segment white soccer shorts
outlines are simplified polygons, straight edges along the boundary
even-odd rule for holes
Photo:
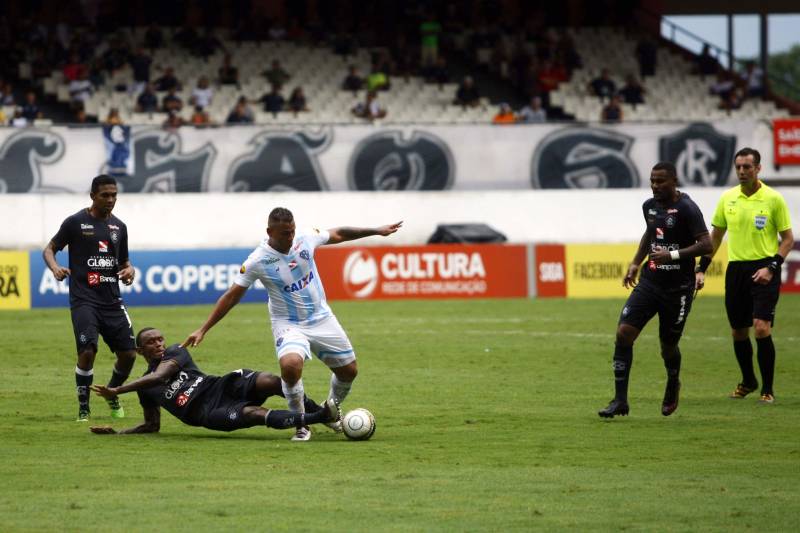
[[[302,355],[305,360],[312,360],[312,353],[331,369],[342,367],[356,360],[355,353],[347,335],[335,316],[331,315],[320,322],[310,326],[305,326],[282,321],[272,325],[276,351],[278,359],[289,353],[296,353]]]

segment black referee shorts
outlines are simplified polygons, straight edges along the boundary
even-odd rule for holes
[[[218,378],[204,394],[195,400],[196,404],[192,406],[191,419],[194,424],[213,430],[229,432],[250,426],[243,419],[242,412],[245,407],[253,405],[262,405],[266,400],[266,395],[257,393],[255,389],[258,376],[260,372],[247,369],[242,369],[227,374]]]
[[[135,340],[131,322],[124,304],[120,303],[107,306],[99,307],[88,304],[81,305],[71,309],[71,315],[77,351],[80,352],[90,346],[98,347],[98,339],[100,334],[112,352],[129,351],[135,350]]]
[[[633,290],[622,310],[619,320],[619,324],[628,324],[641,331],[648,322],[658,313],[659,319],[659,339],[668,344],[677,344],[682,335],[693,301],[693,287],[672,291],[665,290],[660,287],[645,280],[640,280],[640,282]]]
[[[769,264],[772,258],[767,258],[756,261],[737,261],[728,263],[725,280],[725,304],[729,323],[732,329],[752,328],[754,319],[764,320],[774,324],[775,311],[779,297],[781,282],[781,270],[775,272],[770,283],[763,285],[754,283],[752,277],[758,269],[762,268]]]

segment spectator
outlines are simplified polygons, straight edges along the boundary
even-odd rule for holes
[[[35,92],[29,90],[25,96],[25,102],[21,109],[21,115],[25,118],[28,123],[33,123],[35,119],[43,118],[43,114],[38,106]]]
[[[79,72],[78,77],[69,83],[68,87],[70,95],[72,110],[83,109],[86,101],[90,99],[93,93],[93,88],[91,83],[88,79],[88,73],[86,68],[82,68]]]
[[[601,122],[608,124],[623,122],[623,111],[621,105],[621,96],[618,94],[614,94],[611,98],[610,102],[603,107],[600,118]]]
[[[367,91],[390,90],[390,82],[388,76],[380,64],[376,60],[373,64],[371,72],[366,79]]]
[[[735,87],[730,91],[728,92],[726,97],[723,98],[718,107],[720,109],[729,111],[735,110],[740,108],[745,96],[743,89]]]
[[[7,118],[4,111],[0,107],[0,126],[5,126],[9,120],[8,116]]]
[[[443,56],[439,56],[434,64],[425,69],[423,73],[427,82],[430,83],[435,83],[441,85],[448,83],[450,78],[446,60]]]
[[[747,97],[763,97],[765,93],[764,88],[764,73],[762,69],[756,65],[754,61],[748,61],[745,66],[745,70],[744,77],[747,85]]]
[[[440,24],[436,19],[435,15],[432,9],[427,9],[424,19],[419,28],[421,39],[421,66],[424,68],[432,65],[436,62],[438,55],[438,41],[442,28]]]
[[[170,131],[174,131],[181,127],[185,124],[184,121],[177,112],[171,112],[165,121],[162,125],[163,128]]]
[[[720,69],[720,65],[717,59],[711,55],[709,44],[704,44],[701,54],[697,58],[697,63],[695,72],[703,76],[716,74]]]
[[[181,98],[176,94],[176,87],[172,86],[162,100],[162,111],[169,113],[170,112],[180,112],[183,106],[183,102]]]
[[[277,86],[281,87],[292,77],[287,71],[283,69],[279,60],[276,59],[272,61],[272,67],[262,73],[266,78],[269,83],[273,86]]]
[[[568,75],[565,68],[561,64],[556,61],[551,61],[545,58],[542,62],[537,74],[537,83],[539,90],[539,95],[542,97],[544,106],[549,108],[550,102],[549,94],[553,91],[557,89],[560,83],[567,81]]]
[[[158,100],[152,85],[148,83],[136,100],[136,112],[154,112],[158,110]]]
[[[0,106],[15,106],[15,99],[13,91],[13,87],[11,83],[6,82],[1,84],[0,85]]]
[[[209,87],[209,82],[207,76],[202,76],[199,80],[197,86],[192,91],[190,102],[193,105],[204,109],[210,106],[213,99],[214,93],[213,89]]]
[[[378,96],[377,91],[368,91],[365,102],[357,104],[351,111],[355,116],[369,120],[383,119],[387,113],[385,109],[381,107],[377,100]]]
[[[576,50],[574,42],[571,36],[565,33],[558,42],[556,53],[557,62],[563,65],[568,75],[571,75],[574,69],[583,67],[582,59]]]
[[[24,127],[28,126],[29,122],[23,114],[22,108],[16,108],[13,116],[10,121],[10,125],[13,127]]]
[[[516,117],[511,107],[508,103],[501,103],[499,109],[498,113],[493,117],[492,123],[498,125],[508,124],[512,124],[516,122]]]
[[[164,70],[164,74],[155,80],[155,89],[160,92],[167,91],[173,88],[177,90],[181,90],[182,86],[180,82],[174,74],[174,70],[172,67],[168,67]]]
[[[246,97],[240,97],[232,111],[229,114],[226,120],[226,124],[252,124],[254,121],[253,111],[249,108]]]
[[[104,123],[107,125],[122,125],[123,122],[120,116],[118,108],[111,108],[106,118]]]
[[[197,39],[193,48],[194,54],[201,57],[207,61],[209,56],[213,55],[217,49],[223,48],[221,42],[216,38],[211,29],[206,28],[204,34]]]
[[[530,103],[521,110],[519,114],[519,122],[524,123],[541,123],[546,122],[547,118],[546,110],[542,107],[542,101],[540,97],[535,96],[531,98]]]
[[[78,79],[80,73],[85,67],[79,59],[78,53],[72,52],[69,57],[69,59],[62,69],[62,73],[64,78],[64,81],[68,83]]]
[[[588,86],[589,93],[598,97],[602,100],[611,98],[616,92],[616,85],[610,77],[609,69],[603,68],[601,72],[600,76],[591,81]]]
[[[710,94],[719,96],[721,100],[720,106],[721,105],[729,100],[731,92],[735,89],[734,81],[729,73],[721,69],[717,74],[716,81],[710,86],[709,90]]]
[[[477,107],[480,103],[480,94],[477,88],[474,84],[472,77],[466,76],[457,89],[454,105],[460,105],[463,107]]]
[[[646,90],[633,75],[628,75],[626,78],[626,83],[619,91],[619,93],[622,97],[624,102],[631,105],[642,104],[644,103],[644,94]]]
[[[290,95],[288,102],[288,108],[296,114],[299,112],[305,112],[309,111],[304,93],[302,87],[299,86],[294,89]]]
[[[239,88],[239,76],[237,67],[233,66],[230,54],[225,54],[222,66],[218,69],[219,83],[222,85],[235,85]]]
[[[640,76],[643,80],[647,76],[653,76],[655,73],[657,62],[657,44],[646,34],[638,41],[635,52],[640,70]]]
[[[281,93],[281,87],[278,85],[272,85],[270,93],[266,94],[259,99],[259,102],[263,102],[264,107],[264,111],[275,115],[284,109],[285,100]]]
[[[355,65],[350,65],[348,69],[348,74],[344,80],[342,84],[342,89],[355,93],[363,88],[365,82],[363,78],[358,75],[358,71]]]
[[[133,72],[133,76],[134,82],[131,88],[131,94],[138,94],[143,91],[150,81],[150,69],[152,60],[145,52],[144,48],[137,48],[135,54],[131,56],[129,63]]]
[[[208,114],[202,106],[196,105],[190,118],[189,122],[193,125],[197,127],[202,127],[211,125],[210,118]]]

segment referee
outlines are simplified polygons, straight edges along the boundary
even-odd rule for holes
[[[729,397],[736,399],[743,398],[759,388],[752,361],[753,350],[749,335],[750,326],[754,327],[757,347],[757,357],[762,379],[760,403],[771,405],[774,401],[773,381],[776,355],[771,333],[781,282],[781,265],[793,246],[794,242],[788,208],[782,195],[759,180],[760,154],[753,148],[743,148],[736,153],[734,164],[740,185],[723,192],[713,216],[711,238],[713,249],[712,255],[702,257],[696,273],[696,289],[703,289],[704,275],[726,232],[729,233],[728,249],[729,259],[725,281],[725,306],[732,333],[734,350],[743,378]]]

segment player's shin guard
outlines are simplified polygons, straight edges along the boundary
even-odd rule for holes
[[[340,381],[336,375],[332,374],[330,381],[330,389],[328,397],[334,399],[340,406],[350,392],[353,382]]]
[[[757,357],[762,379],[762,394],[773,394],[773,386],[775,362],[776,357],[774,344],[771,335],[766,337],[756,339],[757,347]]]
[[[281,380],[281,385],[283,393],[290,411],[297,413],[305,413],[304,402],[304,388],[302,378],[293,386],[289,386],[284,380]]]
[[[267,414],[265,420],[266,426],[278,429],[299,428],[324,421],[327,413],[322,410],[314,413],[300,413],[283,410],[270,410]]]
[[[735,355],[742,374],[742,383],[746,386],[753,388],[757,385],[757,380],[755,376],[753,364],[753,349],[749,338],[747,339],[738,341],[734,339],[733,343]]]
[[[76,366],[75,371],[75,375],[76,389],[80,411],[89,411],[90,386],[93,384],[93,369],[83,370]]]
[[[628,386],[630,371],[632,364],[633,350],[632,346],[622,346],[616,343],[613,361],[613,366],[615,381],[615,398],[620,400],[627,401]]]

